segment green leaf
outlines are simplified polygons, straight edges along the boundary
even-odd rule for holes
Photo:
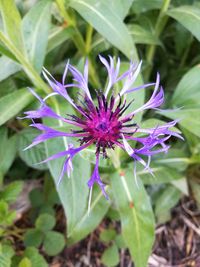
[[[14,254],[14,252],[13,248],[7,245],[2,245],[0,242],[0,266],[3,267],[10,267],[11,265],[11,259]]]
[[[37,229],[42,231],[43,232],[49,231],[50,230],[55,226],[56,222],[54,217],[48,214],[41,214],[37,219],[35,225]]]
[[[125,242],[129,249],[135,265],[137,267],[142,267],[146,266],[148,258],[151,252],[152,247],[154,240],[154,217],[152,209],[149,198],[146,192],[142,183],[138,177],[136,182],[133,176],[133,172],[127,172],[125,176],[121,176],[117,173],[113,174],[110,178],[111,185],[111,189],[114,197],[114,200],[119,210],[120,215],[121,219],[122,229],[122,234]]]
[[[184,178],[184,175],[179,171],[175,169],[156,164],[153,161],[151,165],[151,169],[153,172],[154,176],[151,175],[148,170],[144,170],[144,168],[138,165],[137,170],[137,175],[142,179],[143,183],[147,185],[149,184],[153,184],[168,183],[172,181],[177,180]]]
[[[60,27],[53,27],[53,28],[49,35],[47,50],[47,53],[51,52],[54,49],[72,37],[75,31],[72,27],[69,27],[65,28],[58,26]]]
[[[29,195],[29,198],[31,202],[32,207],[39,207],[43,205],[45,200],[44,197],[44,196],[41,190],[37,188],[36,188],[32,190]]]
[[[200,8],[199,8],[196,6],[181,6],[176,8],[168,10],[167,14],[175,19],[185,27],[200,41],[200,29],[199,25],[200,21]]]
[[[117,246],[119,249],[126,248],[126,244],[125,243],[122,235],[120,234],[118,234],[115,239],[115,242]]]
[[[198,179],[190,179],[192,178],[188,179],[192,193],[193,196],[196,201],[197,204],[200,209],[200,183]]]
[[[132,24],[128,26],[129,32],[130,34],[133,38],[135,44],[146,44],[161,45],[161,43],[157,37],[151,32],[147,30],[141,26],[137,24]]]
[[[14,211],[10,211],[9,208],[8,203],[2,200],[0,200],[0,224],[3,226],[8,226],[12,224],[13,224],[13,222],[16,216],[16,212]]]
[[[174,207],[176,205],[180,198],[182,194],[181,193],[178,189],[173,186],[169,185],[167,185],[165,189],[161,192],[159,194],[156,200],[155,205],[155,214],[157,218],[158,223],[163,223],[169,220],[170,218],[170,209]]]
[[[10,119],[15,116],[25,107],[32,101],[33,97],[28,90],[24,88],[25,89],[20,89],[1,98],[0,99],[0,125],[1,125]]]
[[[120,18],[110,7],[105,1],[91,0],[71,0],[69,5],[73,8],[89,23],[102,35],[112,44],[116,47],[129,58],[136,58],[136,50],[129,34],[126,26]]]
[[[16,201],[16,200],[18,196],[21,192],[23,188],[23,184],[25,184],[21,181],[16,181],[12,182],[6,186],[4,187],[3,191],[0,191],[0,199],[2,199],[7,202],[10,203]]]
[[[113,12],[114,13],[118,15],[121,19],[124,19],[128,13],[129,10],[131,6],[134,1],[132,0],[120,1],[122,0],[111,0],[110,2],[109,0],[109,5]],[[106,3],[106,0],[104,0],[104,3]]]
[[[36,229],[31,229],[27,231],[24,236],[24,242],[25,246],[30,246],[39,247],[41,244],[44,238],[44,236],[42,232],[40,230]]]
[[[12,75],[21,70],[21,69],[20,65],[9,58],[5,56],[1,56],[0,59],[0,70],[1,68],[0,77],[0,81],[1,81],[5,79]]]
[[[152,1],[146,0],[134,0],[131,10],[136,13],[138,14],[144,12],[146,12],[153,9],[160,9],[162,5],[163,1],[161,0],[150,0]]]
[[[104,265],[110,267],[118,265],[120,259],[119,258],[119,254],[117,246],[114,243],[112,246],[106,249],[102,255],[102,256],[101,260]]]
[[[116,235],[116,231],[113,229],[105,229],[107,230],[103,230],[100,234],[100,240],[102,240],[104,242],[108,242],[113,241]]]
[[[17,136],[15,135],[8,139],[7,134],[7,129],[2,127],[1,129],[0,127],[0,138],[1,142],[0,153],[1,162],[0,160],[0,169],[1,173],[5,175],[9,169],[13,162],[15,158],[17,150],[17,147],[16,142]]]
[[[19,264],[18,267],[32,267],[32,264],[30,260],[26,257],[22,259]]]
[[[18,150],[20,158],[24,161],[25,161],[27,165],[33,168],[38,169],[44,170],[48,168],[47,167],[46,164],[40,164],[36,165],[36,163],[40,162],[45,159],[45,147],[43,143],[39,144],[36,146],[32,148],[28,149],[24,151],[24,147],[25,148],[32,143],[33,139],[41,133],[37,130],[32,128],[26,128],[19,132],[18,136],[19,136]]]
[[[24,256],[30,259],[32,266],[33,267],[48,267],[47,263],[46,262],[46,261],[42,255],[40,255],[37,249],[33,247],[30,247],[25,250]]]
[[[196,107],[200,108],[199,97],[200,99],[200,92],[199,88],[200,80],[200,66],[198,65],[197,65],[187,72],[183,77],[179,83],[173,95],[172,100],[172,105],[177,106],[175,107],[180,107],[184,106],[184,108],[192,108]]]
[[[17,8],[16,9],[15,1],[13,0],[8,0],[10,1],[5,0],[1,0],[0,3],[0,10],[2,15],[4,27],[5,32],[9,38],[15,46],[17,48],[23,52],[24,52],[24,46],[22,34],[21,25],[21,19],[20,14]]]
[[[34,5],[33,6],[23,19],[23,32],[25,43],[26,48],[28,55],[30,61],[38,72],[40,72],[42,68],[45,56],[46,48],[47,48],[48,36],[50,25],[50,20],[51,14],[50,10],[51,6],[51,1],[49,0],[43,0]]]
[[[199,137],[200,137],[200,108],[195,108],[193,109],[183,109],[171,111],[164,111],[158,112],[161,114],[171,119],[180,119],[179,124],[186,129]]]
[[[76,155],[73,160],[73,170],[72,174],[70,178],[65,174],[60,184],[57,188],[58,194],[65,211],[67,218],[67,222],[68,236],[71,233],[82,217],[86,213],[88,197],[88,189],[87,182],[90,177],[90,164],[78,155]],[[49,140],[45,143],[47,157],[48,157],[61,151],[68,149],[67,143],[68,139],[64,137],[62,138],[56,138]],[[57,184],[62,168],[64,160],[67,158],[61,158],[54,160],[48,162],[48,166],[54,180],[55,184]],[[55,121],[45,120],[46,124],[54,128],[56,127],[59,131],[59,127],[63,127],[64,125],[62,121]],[[62,103],[59,103],[59,106],[57,106],[57,113],[65,116],[66,112],[69,113],[66,109],[66,102]]]
[[[89,216],[86,211],[82,216],[79,221],[76,225],[73,230],[68,237],[67,244],[70,245],[77,243],[77,242],[85,237],[95,229],[100,223],[106,214],[110,204],[107,200],[106,202],[104,195],[95,186],[93,189],[93,194],[90,211]]]
[[[65,245],[65,240],[62,234],[58,232],[52,231],[48,231],[45,236],[44,243],[44,248],[46,252],[49,256],[54,256],[60,253],[63,249]]]

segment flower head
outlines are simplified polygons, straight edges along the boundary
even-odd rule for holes
[[[31,88],[31,93],[38,99],[41,105],[38,110],[25,112],[25,118],[30,118],[33,122],[30,126],[34,127],[43,132],[25,149],[28,149],[40,143],[52,138],[64,136],[77,138],[80,144],[77,148],[70,144],[67,150],[59,152],[43,161],[43,163],[61,157],[66,157],[58,181],[59,184],[65,172],[69,175],[73,168],[72,161],[74,156],[89,146],[96,145],[96,163],[91,177],[88,182],[88,186],[91,190],[95,182],[97,183],[106,197],[105,186],[100,177],[98,169],[100,156],[107,159],[107,150],[119,147],[125,151],[132,157],[134,162],[139,162],[147,169],[151,172],[150,166],[151,157],[156,154],[168,151],[169,147],[165,142],[172,136],[182,138],[180,134],[171,130],[171,129],[178,121],[172,121],[163,125],[157,125],[153,128],[143,129],[134,121],[134,115],[148,109],[156,109],[164,103],[164,92],[160,84],[160,77],[157,73],[157,78],[155,83],[145,84],[138,87],[134,87],[134,83],[141,69],[141,61],[138,65],[131,62],[128,70],[119,77],[120,61],[119,57],[115,66],[113,58],[109,57],[109,62],[100,55],[100,60],[105,67],[108,73],[108,82],[104,94],[101,90],[97,92],[97,105],[93,102],[88,85],[88,62],[86,61],[83,74],[68,62],[65,69],[62,82],[55,80],[45,68],[43,73],[53,92],[43,99],[36,94]],[[55,95],[59,95],[66,99],[75,109],[78,115],[69,115],[65,118],[57,114],[46,104],[46,100]],[[154,86],[153,92],[149,100],[142,106],[125,115],[125,113],[132,102],[126,103],[126,95],[150,86]],[[34,119],[39,119],[48,117],[60,120],[76,127],[70,132],[62,132],[49,127],[41,123],[34,122]],[[81,92],[81,96],[82,100],[78,103],[71,98],[68,92],[68,88],[77,87]],[[114,94],[113,86],[120,81],[124,84],[118,95]],[[70,72],[74,81],[70,84],[65,84],[65,80],[68,72]],[[135,148],[132,148],[128,142],[132,140],[136,142]],[[141,133],[142,137],[137,135],[135,133]],[[144,157],[147,157],[147,161],[145,161]]]

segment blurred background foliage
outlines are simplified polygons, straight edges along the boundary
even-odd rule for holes
[[[100,261],[106,266],[117,266],[120,260],[119,253],[120,249],[128,248],[136,267],[146,266],[155,238],[154,227],[170,220],[170,209],[174,207],[184,195],[191,196],[200,207],[200,44],[200,2],[196,0],[109,0],[39,0],[0,0],[0,159],[0,267],[45,267],[52,261],[52,257],[61,253],[64,248],[76,244],[90,233],[106,218],[121,223],[121,228],[101,230],[100,240],[107,244]],[[161,80],[166,94],[165,111],[156,113],[148,112],[142,115],[142,126],[152,126],[167,120],[179,118],[179,127],[186,141],[173,140],[171,149],[167,155],[154,157],[152,164],[155,178],[138,166],[139,189],[133,180],[132,164],[124,154],[115,154],[115,162],[101,160],[101,175],[107,183],[110,200],[106,201],[97,187],[94,191],[90,215],[87,215],[88,192],[87,181],[94,163],[92,157],[94,151],[90,149],[75,158],[73,177],[64,179],[62,186],[56,189],[54,185],[61,168],[62,160],[51,162],[47,165],[36,165],[34,164],[66,147],[66,139],[52,140],[24,152],[23,148],[29,144],[38,131],[28,128],[29,121],[16,120],[16,116],[22,116],[23,110],[35,108],[38,104],[26,87],[32,87],[43,96],[52,91],[40,76],[43,65],[58,79],[61,78],[67,59],[81,71],[86,57],[89,59],[90,90],[103,88],[106,80],[106,72],[99,64],[98,54],[120,56],[123,70],[127,67],[130,60],[143,60],[143,69],[137,83],[154,81],[157,70],[161,75]],[[49,103],[59,114],[74,113],[68,103],[55,98]],[[135,94],[135,105],[141,105],[150,93],[146,91]],[[44,120],[47,124],[58,128],[67,129],[65,125],[49,120]],[[119,171],[115,167],[118,161],[126,176],[119,176]],[[66,218],[64,224],[60,223],[62,212],[62,205]],[[137,121],[141,121],[141,117],[136,117]]]

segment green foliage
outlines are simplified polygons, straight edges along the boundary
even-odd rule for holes
[[[102,256],[101,260],[103,264],[110,267],[112,266],[116,266],[119,262],[119,255],[117,246],[114,243],[112,246],[106,249],[102,255]]]
[[[101,258],[102,263],[107,266],[116,266],[119,262],[119,249],[128,248],[136,267],[146,266],[154,240],[154,216],[157,223],[163,223],[170,219],[170,212],[184,194],[191,194],[199,206],[200,200],[199,177],[198,167],[200,163],[200,85],[200,45],[200,6],[197,0],[172,1],[152,0],[111,0],[108,5],[107,1],[87,0],[53,1],[49,0],[37,1],[29,7],[24,1],[0,0],[0,141],[0,236],[3,241],[12,232],[16,213],[10,207],[17,199],[24,185],[23,179],[29,180],[41,178],[43,188],[33,188],[29,196],[31,204],[30,221],[35,222],[34,226],[21,235],[26,248],[19,257],[13,257],[14,252],[11,246],[3,243],[0,246],[0,267],[47,267],[48,265],[40,251],[50,256],[58,255],[65,246],[65,234],[55,231],[55,206],[62,204],[67,220],[66,242],[68,246],[78,242],[92,232],[105,217],[121,223],[121,234],[117,234],[116,230],[112,228],[103,230],[100,235],[100,240],[107,246]],[[60,159],[36,166],[36,163],[59,151],[65,150],[72,141],[70,138],[59,138],[45,142],[29,150],[23,151],[39,133],[35,129],[26,128],[29,122],[15,119],[28,106],[35,107],[36,102],[26,87],[33,87],[42,96],[52,92],[40,75],[43,64],[60,80],[68,57],[80,70],[87,56],[89,60],[90,89],[103,89],[105,78],[105,70],[100,68],[96,57],[99,53],[106,55],[121,56],[121,71],[125,71],[129,66],[128,61],[142,59],[143,63],[142,73],[136,83],[137,87],[144,82],[154,82],[157,70],[161,73],[161,81],[166,94],[165,111],[154,113],[148,112],[133,119],[144,127],[150,127],[165,124],[165,118],[180,119],[178,126],[184,135],[185,141],[170,141],[171,148],[168,154],[153,157],[151,165],[155,177],[151,176],[147,170],[137,164],[137,182],[134,178],[132,163],[122,151],[119,155],[117,148],[109,161],[101,160],[100,171],[110,197],[109,201],[105,200],[98,187],[94,187],[89,216],[87,210],[89,194],[87,184],[94,162],[93,157],[95,148],[89,148],[73,159],[73,175],[69,178],[64,176],[60,186],[56,187],[64,159]],[[59,97],[49,98],[47,103],[59,114],[65,117],[66,113],[75,114],[66,102],[61,101]],[[150,95],[149,88],[127,97],[127,102],[136,99],[126,112],[141,106]],[[65,131],[69,130],[63,122],[45,118],[45,124]],[[125,172],[125,176],[118,175],[120,167]],[[120,93],[120,86],[114,89]]]
[[[55,225],[55,218],[52,216],[48,214],[41,214],[37,219],[35,224],[36,228],[44,232],[51,230]]]
[[[62,234],[54,231],[48,231],[45,236],[44,243],[44,248],[46,252],[49,256],[53,256],[59,254],[63,249],[65,245],[65,240]]]

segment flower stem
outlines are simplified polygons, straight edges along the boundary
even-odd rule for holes
[[[158,37],[159,37],[165,26],[167,22],[168,18],[166,15],[166,11],[168,10],[171,0],[164,0],[155,26],[155,36]],[[145,75],[144,75],[146,80],[148,80],[151,73],[153,64],[152,63],[155,52],[156,46],[154,45],[150,45],[147,50],[146,54],[147,68]]]

